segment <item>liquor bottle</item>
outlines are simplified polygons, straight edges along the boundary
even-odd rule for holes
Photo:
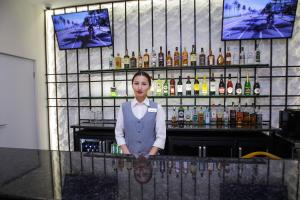
[[[180,63],[180,55],[178,51],[178,47],[175,48],[174,57],[174,65],[175,67],[179,67]]]
[[[206,54],[205,56],[204,50],[201,46],[201,52],[199,56],[199,65],[201,66],[205,66]]]
[[[255,62],[256,64],[260,64],[261,60],[261,53],[259,49],[259,45],[257,44],[256,43],[255,56]]]
[[[201,106],[200,109],[198,113],[198,125],[201,126],[203,125],[204,121],[204,112]]]
[[[192,51],[190,57],[191,55],[191,66],[196,66],[197,64],[197,57],[195,45],[192,45]]]
[[[177,118],[176,107],[173,107],[173,112],[171,120],[172,126],[173,127],[177,127]]]
[[[243,115],[243,127],[248,127],[249,126],[250,118],[250,114],[248,108],[248,104],[246,103],[244,108]]]
[[[166,57],[166,66],[168,67],[172,67],[173,65],[173,61],[169,50]]]
[[[211,117],[210,111],[208,106],[205,111],[205,113],[204,120],[206,125],[209,125],[211,123],[210,120],[210,115]]]
[[[164,65],[164,53],[162,51],[162,46],[160,46],[160,51],[158,55],[159,65],[159,67],[163,67]]]
[[[209,65],[215,65],[215,57],[212,53],[212,51],[213,50],[209,49],[209,54],[207,58],[207,65],[211,66]]]
[[[170,86],[170,96],[175,96],[176,95],[175,86],[175,80],[173,74],[171,75]]]
[[[208,84],[206,79],[206,75],[203,76],[202,87],[202,95],[206,96],[207,94],[208,96]]]
[[[143,57],[144,64],[144,68],[149,68],[149,56],[148,51],[149,50],[145,49],[145,53]]]
[[[243,111],[241,110],[241,106],[239,102],[238,107],[238,109],[236,113],[236,126],[239,128],[243,126]]]
[[[162,86],[163,88],[162,80],[160,80],[160,74],[158,74],[158,79],[156,81],[156,95],[158,96],[162,96]]]
[[[188,53],[186,49],[186,47],[184,47],[184,51],[182,53],[182,65],[184,66],[188,66]]]
[[[123,61],[124,61],[124,68],[127,69],[130,67],[130,59],[128,54],[128,50],[126,49]]]
[[[230,121],[230,127],[233,127],[233,129],[236,125],[236,111],[235,106],[233,101],[232,104],[229,115]]]
[[[251,84],[249,80],[249,76],[247,73],[247,77],[246,80],[244,84],[244,95],[251,95]]]
[[[219,104],[217,109],[216,116],[216,121],[217,127],[221,127],[223,124],[223,110],[221,104]]]
[[[132,68],[136,68],[137,66],[137,59],[135,57],[134,51],[132,51],[132,57],[130,59],[130,67]]]
[[[231,65],[231,55],[230,48],[231,47],[227,46],[227,49],[225,57],[225,64],[227,65]]]
[[[184,109],[182,105],[181,104],[178,110],[178,124],[180,128],[183,128],[184,126]]]
[[[231,75],[230,73],[228,78],[227,85],[227,95],[233,95],[233,84],[231,79]]]
[[[241,50],[239,58],[239,63],[240,65],[244,65],[245,63],[245,56],[244,47],[241,47]]]
[[[223,55],[222,54],[222,50],[223,49],[219,48],[219,54],[217,60],[217,65],[224,65],[225,64],[225,60]]]
[[[215,106],[215,104],[212,104],[211,113],[210,122],[211,124],[215,124],[217,119],[217,112]]]
[[[152,46],[151,60],[151,67],[156,67],[157,65],[157,55],[153,47]]]
[[[185,113],[185,123],[188,127],[189,126],[192,124],[192,114],[189,108],[189,106],[187,106],[187,109]]]
[[[223,80],[223,74],[221,74],[221,78],[219,84],[219,88],[218,89],[219,95],[225,95],[225,84]]]
[[[188,78],[186,82],[186,95],[189,96],[190,96],[192,92],[190,91],[192,90],[191,85],[190,76],[186,77]]]
[[[257,122],[257,118],[255,117],[257,117],[256,112],[255,105],[256,104],[252,103],[252,110],[250,114],[250,120],[249,125],[251,126],[255,126]]]
[[[235,95],[242,95],[242,86],[240,80],[239,73],[237,73],[237,81],[235,87]]]
[[[259,79],[257,76],[255,83],[253,87],[253,94],[256,95],[260,95],[260,86]]]
[[[177,95],[179,95],[179,96],[183,95],[183,91],[182,78],[183,77],[179,76],[179,79],[177,83]]]
[[[114,59],[113,53],[111,53],[109,59],[109,69],[113,69],[113,65]]]
[[[192,121],[193,119],[193,123],[195,126],[198,122],[198,115],[197,108],[195,105],[193,111],[193,116]]]
[[[227,127],[229,123],[230,118],[229,117],[228,106],[225,106],[224,109],[223,116],[224,126]]]
[[[194,84],[194,95],[196,96],[197,95],[198,96],[200,92],[200,86],[197,74],[195,77]]]
[[[216,93],[216,84],[214,76],[214,73],[212,73],[212,76],[210,80],[210,95],[215,95]]]
[[[121,69],[122,67],[122,60],[119,53],[117,53],[117,56],[115,58],[115,68],[117,69]]]
[[[169,91],[169,87],[168,80],[166,77],[164,84],[163,85],[163,94],[164,96],[168,96]]]
[[[140,52],[139,51],[138,58],[138,67],[141,68],[143,67],[143,57],[142,57]]]

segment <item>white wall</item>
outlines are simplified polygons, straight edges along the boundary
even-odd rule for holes
[[[0,52],[32,59],[36,61],[36,97],[37,95],[36,104],[38,131],[40,134],[39,148],[44,149],[48,149],[48,141],[47,108],[45,76],[45,61],[44,38],[44,14],[43,7],[29,3],[29,1],[11,0],[0,0]],[[19,74],[15,76],[23,76]]]

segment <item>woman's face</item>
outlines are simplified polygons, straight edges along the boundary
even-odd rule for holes
[[[134,92],[136,98],[139,99],[143,100],[144,99],[147,97],[147,93],[150,88],[150,86],[148,80],[145,76],[139,75],[135,77],[133,81],[133,85],[132,85]]]

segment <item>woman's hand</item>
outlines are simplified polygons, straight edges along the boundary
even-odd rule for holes
[[[153,146],[150,151],[148,155],[152,156],[157,155],[157,154],[159,150],[159,148],[154,146]]]
[[[122,150],[122,153],[125,154],[131,154],[129,151],[129,150],[126,144],[124,144],[120,146]]]

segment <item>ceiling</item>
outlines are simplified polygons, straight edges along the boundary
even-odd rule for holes
[[[97,3],[102,3],[116,1],[121,1],[119,0],[26,0],[32,3],[37,5],[41,5],[45,7],[46,8],[56,8],[72,6],[77,5],[81,5]]]

